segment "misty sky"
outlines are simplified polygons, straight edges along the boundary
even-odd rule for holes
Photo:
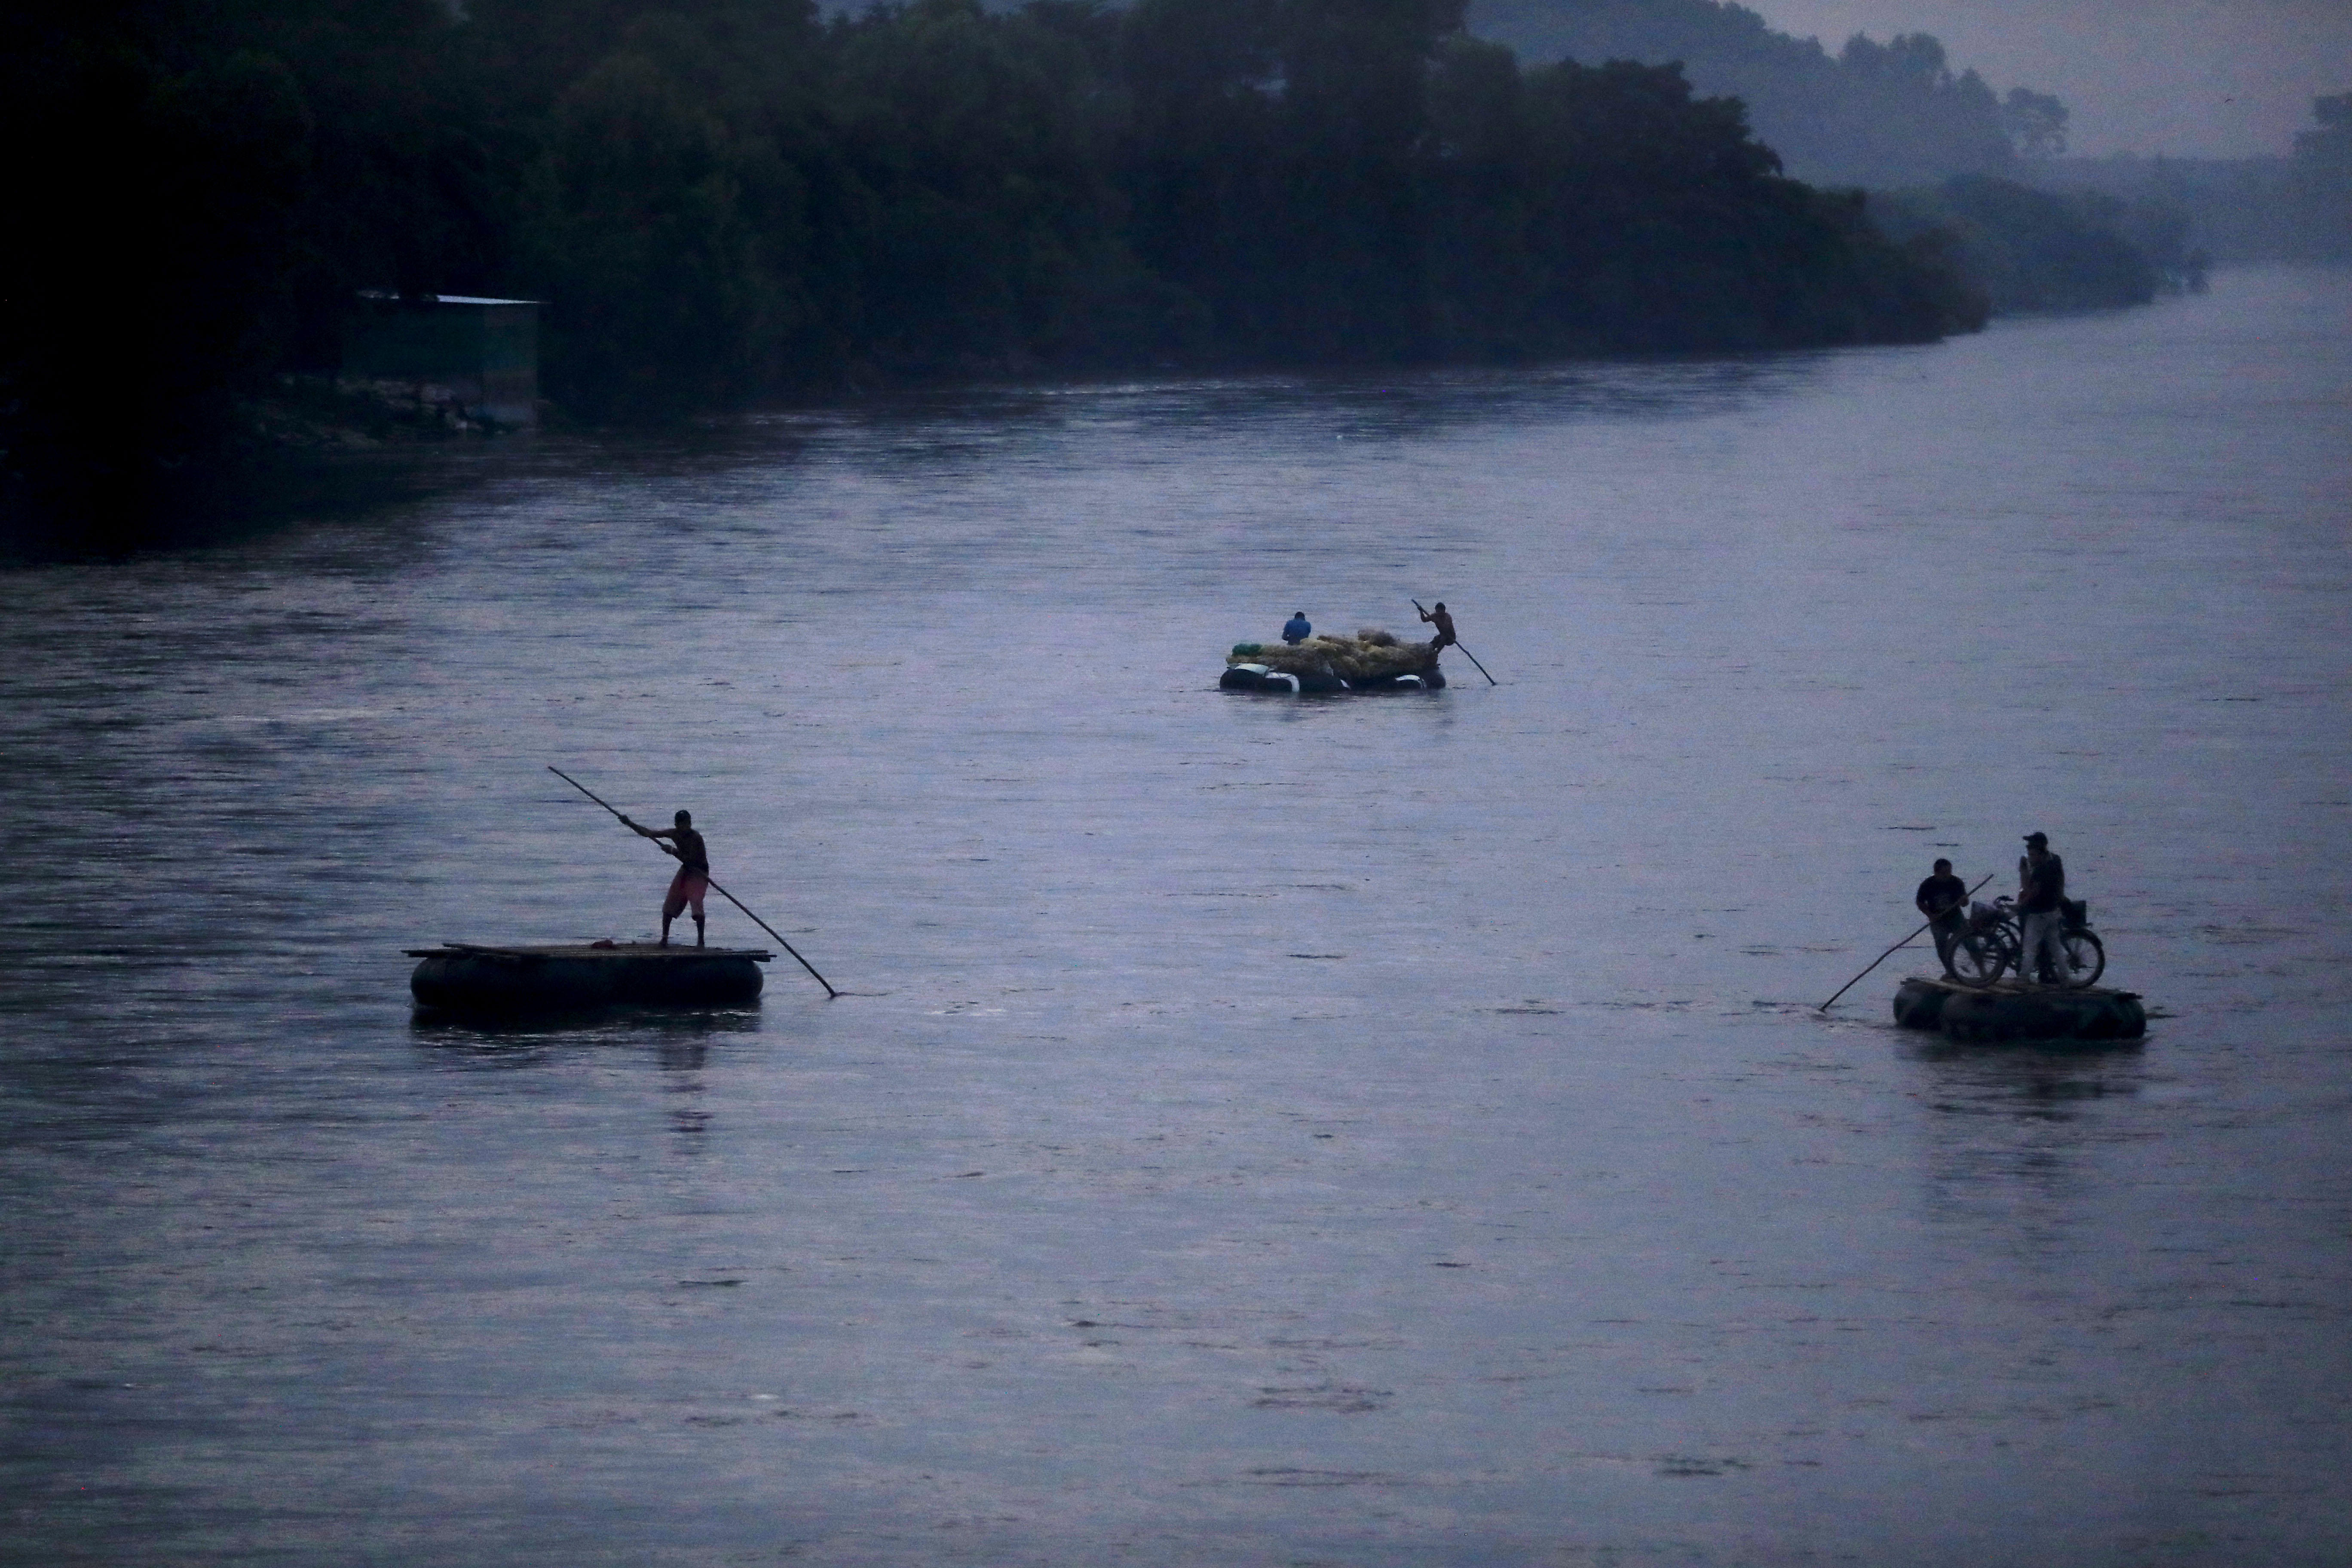
[[[2095,155],[2119,151],[2221,156],[2287,153],[2295,131],[2310,127],[2310,100],[2316,94],[2352,91],[2352,0],[1742,0],[1780,30],[1818,37],[1833,51],[1855,30],[1881,39],[1896,33],[1927,31],[1942,39],[1957,66],[1975,66],[1999,91],[2021,84],[2057,93],[2072,109],[2071,151]]]

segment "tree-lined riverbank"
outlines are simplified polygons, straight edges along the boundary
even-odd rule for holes
[[[645,416],[905,377],[1135,367],[1400,363],[1922,340],[1979,324],[1983,307],[1930,241],[1898,246],[1868,223],[1862,202],[1788,181],[1732,101],[1697,99],[1672,68],[1521,65],[1463,33],[1458,0],[1147,0],[1126,10],[1061,0],[992,16],[967,0],[932,0],[823,23],[809,5],[626,0],[157,0],[98,15],[21,16],[8,22],[6,116],[19,143],[55,148],[8,195],[16,233],[42,237],[6,259],[5,505],[100,541],[122,532],[236,439],[236,399],[279,372],[332,365],[340,326],[358,289],[499,294],[546,300],[545,388],[587,417]]]

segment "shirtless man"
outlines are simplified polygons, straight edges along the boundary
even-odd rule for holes
[[[1420,618],[1423,622],[1434,625],[1437,629],[1432,644],[1433,651],[1440,650],[1448,646],[1454,646],[1457,641],[1453,620],[1444,602],[1439,601],[1433,610],[1420,612]]]
[[[690,813],[681,809],[675,814],[675,826],[668,829],[647,829],[623,815],[619,819],[635,832],[657,842],[666,838],[675,844],[661,846],[681,862],[666,896],[662,909],[661,946],[667,946],[670,926],[677,916],[690,906],[698,934],[697,947],[705,945],[705,899],[709,884],[709,868],[705,841],[691,826]]]

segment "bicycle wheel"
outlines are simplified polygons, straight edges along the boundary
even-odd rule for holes
[[[2086,929],[2074,929],[2062,932],[2061,942],[2066,960],[2067,970],[2062,984],[2071,987],[2085,987],[2095,984],[2104,971],[2105,957],[2103,945],[2096,934]]]
[[[1962,981],[1971,984],[1987,984],[1997,979],[2002,971],[2001,947],[1995,932],[1972,933],[1955,943],[1952,953],[1952,967]]]

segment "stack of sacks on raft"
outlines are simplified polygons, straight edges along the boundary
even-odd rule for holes
[[[1402,676],[1414,676],[1428,685],[1443,684],[1436,673],[1435,650],[1430,643],[1402,642],[1386,630],[1365,627],[1353,636],[1315,635],[1296,645],[1244,643],[1236,645],[1227,657],[1228,676],[1258,672],[1298,678],[1300,689],[1332,689],[1343,682],[1349,687],[1391,683]],[[1230,679],[1224,684],[1237,686],[1248,683]]]

